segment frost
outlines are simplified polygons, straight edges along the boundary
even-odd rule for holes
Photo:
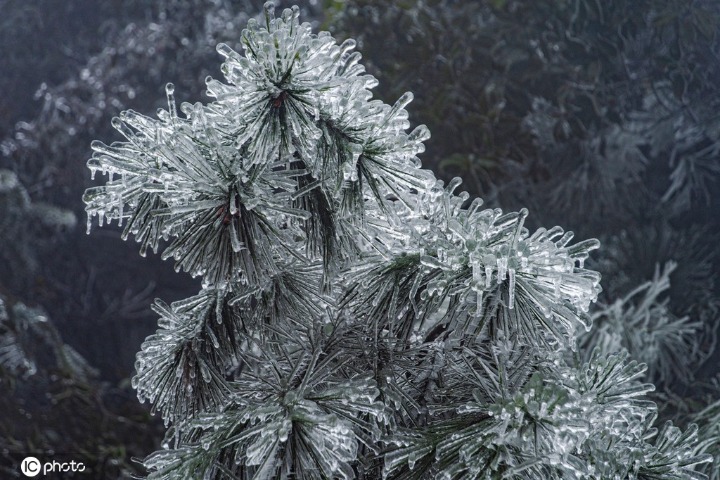
[[[96,140],[88,168],[107,175],[106,184],[88,189],[84,198],[89,218],[125,224],[123,238],[134,235],[144,253],[149,247],[176,261],[176,268],[203,279],[199,295],[168,305],[157,299],[152,309],[160,316],[158,331],[146,339],[138,355],[133,386],[171,426],[165,448],[144,460],[152,478],[425,478],[617,478],[676,469],[692,479],[694,465],[708,461],[708,456],[694,453],[695,430],[664,426],[656,442],[651,441],[657,408],[643,397],[654,388],[639,380],[646,368],[610,348],[577,353],[577,337],[602,319],[589,311],[601,291],[599,274],[584,265],[598,240],[578,240],[558,226],[530,231],[525,224],[530,211],[507,212],[489,208],[459,189],[459,177],[445,184],[422,167],[418,157],[430,135],[425,125],[408,132],[410,91],[390,106],[371,97],[376,80],[365,73],[351,39],[339,45],[328,32],[313,33],[294,7],[277,15],[268,2],[263,21],[251,20],[241,36],[242,52],[220,43],[224,81],[208,79],[209,104],[176,104],[174,85],[166,85],[168,108],[153,118],[128,110],[112,121],[125,140],[108,145]],[[652,304],[669,272],[655,279],[658,288],[642,286]],[[610,145],[628,144],[629,132],[609,131]],[[617,154],[638,161],[631,147]],[[541,129],[542,114],[527,123]]]
[[[662,269],[657,265],[653,279],[637,287],[623,298],[592,315],[597,326],[592,335],[586,334],[581,340],[584,350],[589,351],[596,347],[607,353],[619,352],[624,349],[630,353],[631,357],[648,365],[650,378],[664,384],[672,379],[692,379],[693,371],[701,362],[702,353],[696,346],[696,338],[702,334],[705,327],[702,322],[692,319],[687,316],[677,317],[669,309],[667,299],[662,298],[670,286],[670,276],[677,266],[674,262],[667,262]]]

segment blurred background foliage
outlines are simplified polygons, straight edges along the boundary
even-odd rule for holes
[[[713,0],[323,0],[303,2],[303,19],[343,39],[356,38],[367,69],[381,81],[375,95],[392,104],[405,90],[414,92],[410,121],[427,124],[433,134],[422,160],[442,178],[463,177],[465,188],[491,206],[511,210],[529,207],[534,227],[560,225],[584,238],[597,236],[604,246],[591,265],[603,273],[603,293],[587,344],[627,349],[634,358],[651,363],[649,371],[663,415],[680,423],[699,421],[705,439],[717,438],[718,354],[715,347],[720,306],[718,242],[720,231],[720,86],[720,4]],[[149,307],[154,295],[170,302],[196,292],[196,281],[176,274],[158,258],[139,259],[134,245],[120,241],[119,229],[102,229],[90,239],[85,235],[82,193],[91,183],[85,164],[92,138],[117,138],[109,119],[128,107],[149,114],[164,103],[164,84],[173,81],[179,101],[201,100],[206,75],[220,76],[215,44],[222,41],[237,49],[241,28],[263,8],[258,0],[40,0],[33,2],[0,0],[0,86],[6,94],[0,98],[0,409],[0,471],[11,476],[20,474],[7,466],[27,452],[81,451],[98,479],[141,473],[130,458],[157,449],[163,431],[137,401],[128,381],[140,343],[157,325]],[[708,440],[700,446],[720,459],[719,443]]]

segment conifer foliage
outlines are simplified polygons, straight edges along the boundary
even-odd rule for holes
[[[150,478],[234,478],[245,479],[394,478],[612,478],[703,479],[694,468],[712,459],[696,450],[696,428],[655,427],[656,407],[642,397],[654,388],[641,380],[646,367],[621,354],[579,353],[576,337],[592,328],[589,307],[600,291],[600,275],[582,266],[597,240],[572,242],[573,234],[556,227],[531,232],[523,226],[528,211],[505,213],[457,191],[460,178],[445,184],[419,165],[429,131],[422,125],[408,132],[408,92],[392,106],[371,98],[376,79],[365,73],[352,39],[339,44],[326,32],[315,34],[299,20],[298,8],[284,10],[278,19],[268,2],[263,23],[251,20],[242,35],[243,54],[220,43],[225,81],[207,80],[210,103],[176,104],[173,85],[167,85],[168,108],[152,118],[127,110],[112,122],[126,140],[109,145],[95,141],[89,168],[109,175],[106,184],[85,191],[87,217],[124,225],[123,238],[134,236],[144,253],[150,248],[175,261],[175,268],[203,278],[201,293],[170,305],[156,299],[159,329],[141,345],[133,383],[141,400],[148,400],[169,426],[164,448],[145,459]]]

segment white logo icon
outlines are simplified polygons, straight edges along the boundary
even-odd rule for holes
[[[21,464],[21,471],[25,476],[30,477],[34,477],[38,475],[42,467],[40,462],[37,458],[33,457],[26,457]]]

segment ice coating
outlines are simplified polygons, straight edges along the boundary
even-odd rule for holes
[[[146,339],[138,355],[133,386],[172,427],[172,442],[145,460],[151,478],[357,478],[419,478],[432,471],[437,478],[583,478],[614,478],[604,459],[611,455],[617,468],[684,468],[708,459],[692,450],[693,429],[664,428],[657,443],[648,443],[656,410],[640,398],[653,388],[639,380],[645,369],[621,355],[598,351],[588,359],[575,354],[578,331],[592,326],[589,308],[600,292],[600,276],[583,263],[599,245],[594,239],[572,243],[573,234],[557,227],[530,232],[524,223],[530,212],[482,208],[482,201],[458,190],[461,178],[444,183],[422,167],[418,157],[431,134],[423,124],[408,132],[411,91],[389,105],[371,97],[377,80],[366,74],[352,39],[339,44],[328,32],[313,33],[309,24],[300,23],[298,8],[284,10],[278,17],[268,1],[263,21],[251,21],[241,35],[242,52],[220,43],[224,81],[207,79],[208,103],[176,103],[174,85],[166,85],[168,111],[160,110],[156,119],[125,111],[111,123],[126,140],[107,145],[96,140],[88,167],[109,176],[104,185],[88,189],[84,197],[89,220],[125,222],[124,239],[133,234],[142,248],[163,249],[162,258],[175,260],[177,269],[203,278],[199,295],[168,305],[157,299],[153,308],[160,318],[158,331]],[[624,451],[644,452],[631,460]]]

